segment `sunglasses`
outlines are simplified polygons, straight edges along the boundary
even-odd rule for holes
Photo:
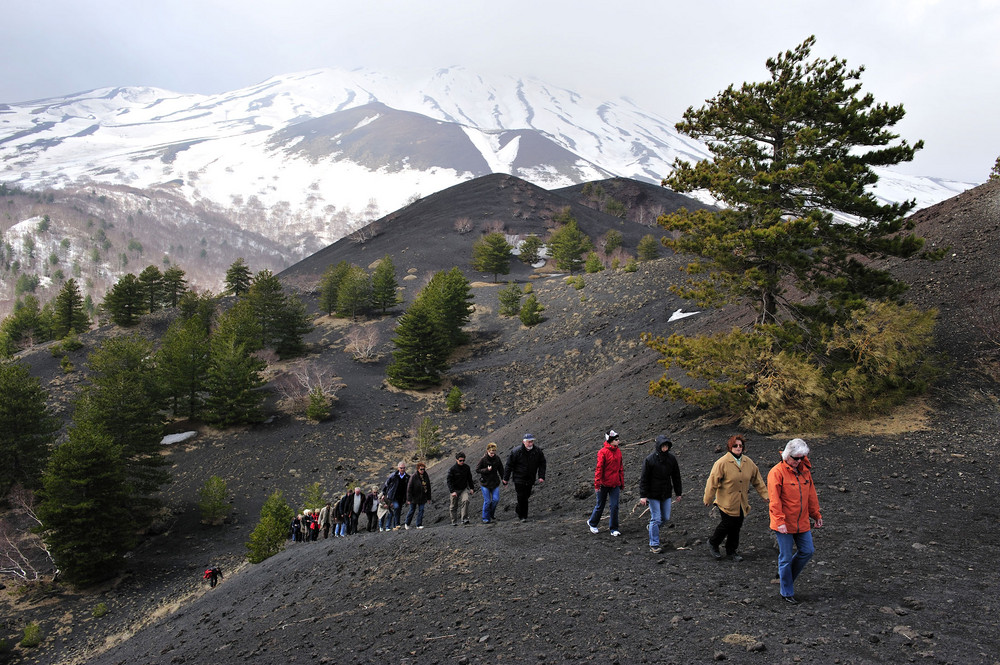
[[[799,461],[803,460],[805,456],[791,456],[791,458],[797,461]]]

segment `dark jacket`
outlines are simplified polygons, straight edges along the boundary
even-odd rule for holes
[[[640,478],[639,492],[640,498],[655,499],[661,500],[669,498],[673,495],[682,496],[682,484],[680,471],[676,457],[668,451],[661,452],[658,445],[654,444],[655,448],[654,452],[645,458]]]
[[[399,475],[398,471],[394,471],[390,477],[386,481],[383,488],[383,492],[387,497],[390,503],[397,502],[401,504],[405,503],[408,483],[410,478],[410,474]]]
[[[503,477],[504,467],[499,455],[495,454],[491,457],[487,454],[482,457],[477,466],[476,471],[480,478],[481,485],[487,489],[492,490],[499,486]],[[487,467],[493,468],[487,471]]]
[[[513,479],[514,484],[534,484],[536,477],[544,481],[546,468],[546,459],[541,449],[536,444],[530,451],[522,444],[511,449],[505,468],[503,477],[505,482]]]
[[[416,504],[423,504],[431,500],[431,482],[426,470],[423,474],[419,473],[412,475],[409,481],[407,489],[407,501]]]
[[[471,469],[468,464],[462,464],[460,465],[456,462],[447,473],[447,485],[450,493],[454,493],[461,492],[467,489],[473,492],[476,488],[473,479]]]
[[[368,513],[375,513],[378,508],[378,494],[374,490],[365,495],[365,499],[363,505],[363,512]]]
[[[355,493],[350,490],[340,501],[336,511],[338,515],[345,518],[350,517],[355,514],[353,510],[355,498]],[[357,514],[362,513],[365,499],[365,495],[361,493],[361,510],[359,510]]]

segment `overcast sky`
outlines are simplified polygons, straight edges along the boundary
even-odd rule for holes
[[[219,93],[254,84],[272,76],[323,67],[410,73],[457,65],[485,74],[499,73],[536,79],[605,100],[626,96],[650,111],[677,121],[688,106],[697,106],[730,84],[766,78],[765,60],[815,34],[818,40],[813,56],[838,55],[853,67],[864,65],[863,85],[880,102],[904,104],[908,115],[896,130],[910,142],[923,138],[927,146],[901,172],[976,182],[984,182],[1000,151],[1000,0],[684,0],[504,0],[357,0],[164,0],[49,0],[9,2],[0,21],[0,102],[20,102],[111,86],[152,86],[185,93]]]

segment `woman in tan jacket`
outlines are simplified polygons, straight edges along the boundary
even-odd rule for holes
[[[704,497],[704,504],[709,507],[714,503],[719,509],[721,517],[720,523],[709,540],[711,554],[717,559],[723,558],[719,547],[725,542],[728,555],[736,562],[743,561],[738,552],[740,532],[745,516],[750,510],[748,498],[749,489],[751,484],[764,500],[768,500],[767,487],[755,463],[745,454],[746,442],[742,435],[733,435],[727,441],[728,452],[716,461],[707,480]]]

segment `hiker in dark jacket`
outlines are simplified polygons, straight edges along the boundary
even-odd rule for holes
[[[407,501],[410,505],[404,526],[408,530],[415,513],[416,515],[416,528],[423,529],[422,525],[425,505],[431,498],[431,482],[424,463],[417,463],[417,471],[409,480],[407,492]]]
[[[485,525],[495,520],[495,511],[499,500],[500,488],[504,471],[503,463],[497,453],[497,444],[492,442],[487,445],[486,454],[481,458],[475,470],[480,475],[480,484],[483,497],[482,521]]]
[[[516,514],[521,522],[527,521],[528,501],[537,475],[538,484],[544,483],[546,468],[546,462],[545,457],[541,449],[535,445],[535,437],[531,434],[525,434],[522,440],[522,445],[511,450],[504,470],[503,483],[505,487],[511,479],[514,483],[517,499]]]
[[[365,496],[362,492],[360,487],[356,487],[344,496],[339,505],[340,511],[344,521],[344,535],[354,535],[357,531],[358,523],[364,504]]]
[[[672,447],[672,442],[669,436],[660,433],[654,440],[654,452],[645,458],[640,478],[640,504],[650,506],[649,537],[650,550],[654,553],[660,553],[660,530],[670,519],[672,501],[680,501],[682,490],[681,477],[676,457],[669,452]],[[670,499],[675,494],[676,498]]]
[[[463,524],[468,524],[468,506],[471,495],[475,490],[475,486],[470,467],[465,463],[466,457],[465,452],[458,452],[456,456],[456,463],[452,466],[447,475],[447,483],[450,494],[450,516],[452,526],[457,525],[459,517]]]
[[[390,518],[387,526],[387,530],[401,527],[401,519],[402,507],[406,500],[406,493],[408,484],[410,477],[406,472],[406,462],[400,461],[397,466],[397,470],[387,479],[383,487],[383,492],[386,496],[390,506]]]
[[[363,511],[367,518],[367,532],[375,532],[378,528],[377,514],[378,510],[378,487],[373,485],[370,491],[366,496]]]

